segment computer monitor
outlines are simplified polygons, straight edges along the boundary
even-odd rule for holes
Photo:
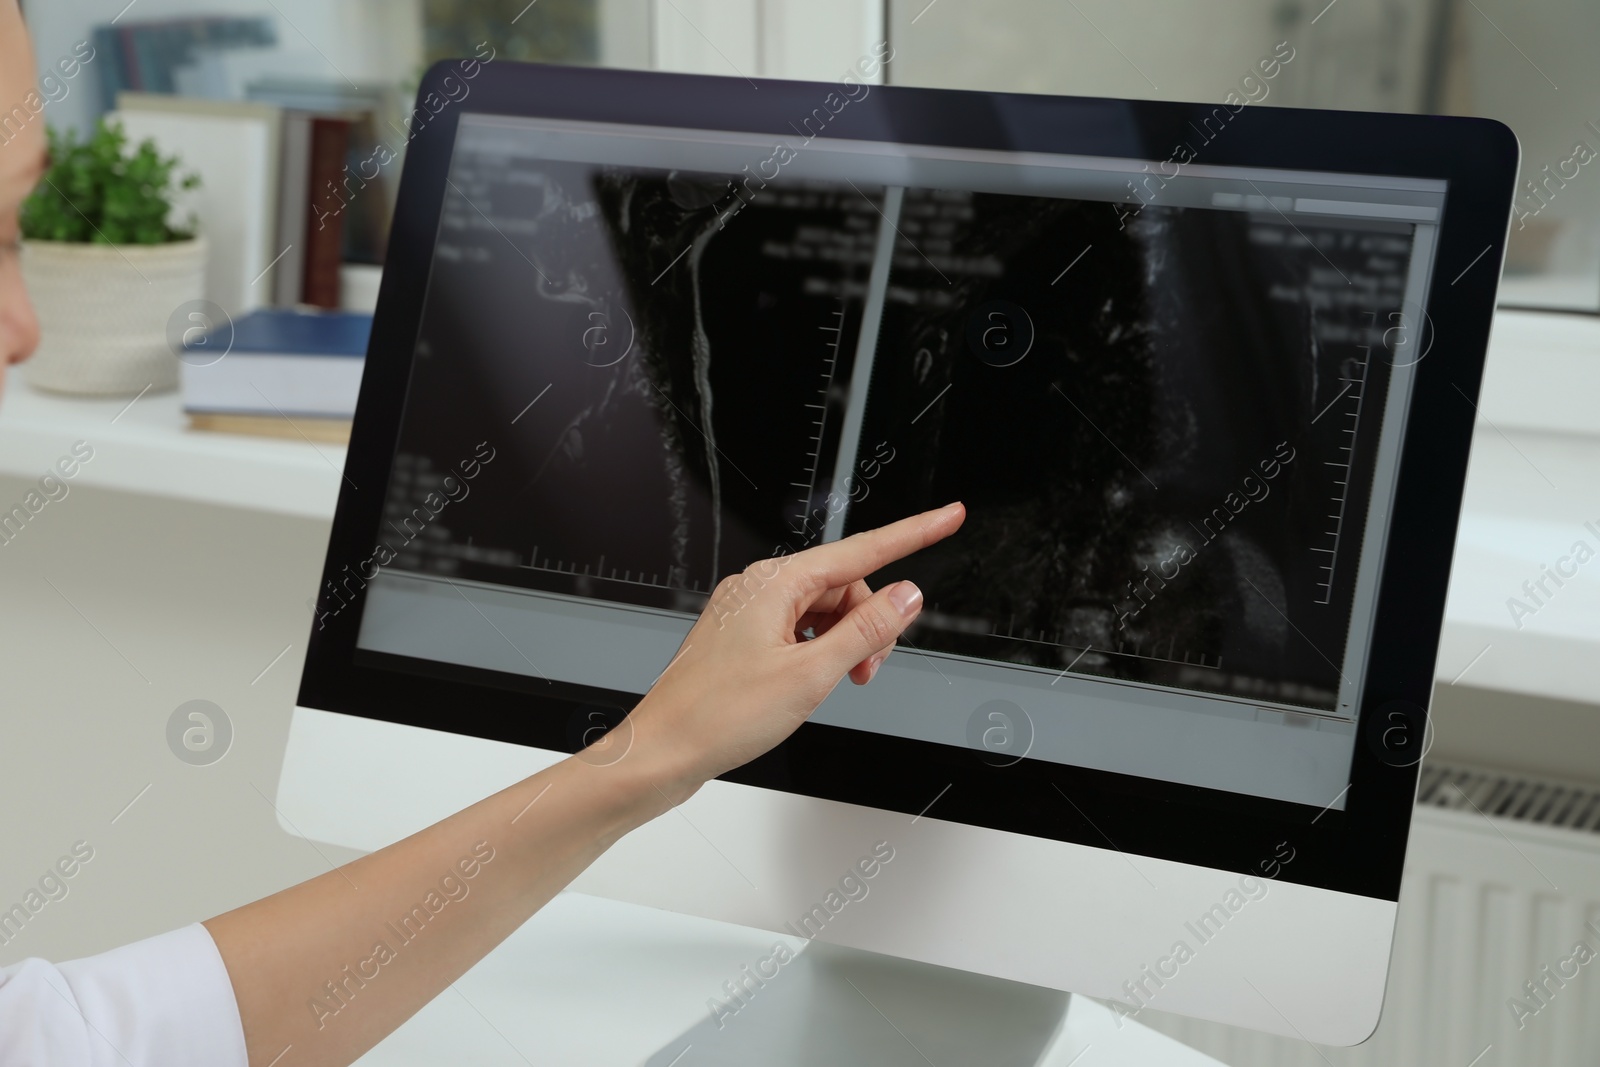
[[[1474,412],[1519,156],[1510,131],[1489,121],[892,88],[495,64],[440,64],[423,83],[279,801],[287,824],[310,837],[375,848],[618,727],[596,759],[626,758],[627,711],[668,664],[720,576],[958,498],[969,511],[960,534],[873,577],[915,579],[927,607],[870,686],[840,686],[791,740],[617,845],[575,884],[589,892],[1103,998],[1127,1014],[1154,1007],[1335,1045],[1365,1040],[1378,1020]],[[853,904],[834,889],[877,848],[875,899]],[[439,755],[422,776],[384,777],[387,744]],[[376,790],[363,807],[322,803],[318,783],[337,778]],[[500,743],[465,751],[433,730]]]

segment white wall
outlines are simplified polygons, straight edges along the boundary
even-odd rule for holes
[[[1210,0],[1203,4],[1180,4],[1167,0],[986,0],[982,3],[952,0],[890,0],[890,31],[896,52],[890,81],[897,84],[1154,99],[1218,100],[1286,35],[1275,30],[1276,0]]]
[[[654,62],[659,69],[734,76],[837,81],[884,37],[882,4],[874,0],[654,0]]]
[[[316,589],[329,523],[79,485],[0,552],[0,661],[4,666],[4,742],[0,749],[0,868],[0,897],[8,908],[75,840],[89,841],[96,855],[72,881],[69,896],[44,908],[0,953],[0,967],[30,956],[66,961],[232,909],[355,857],[351,850],[311,844],[284,834],[271,807],[311,625],[304,601]],[[186,765],[169,750],[164,730],[176,707],[196,698],[217,703],[233,724],[232,748],[213,766]],[[0,476],[0,500],[16,501],[31,483]]]
[[[1590,0],[1549,0],[1531,4],[1518,0],[1477,0],[1481,12],[1466,4],[1461,16],[1469,45],[1472,97],[1467,103],[1469,112],[1493,117],[1509,124],[1521,140],[1523,178],[1528,178],[1571,157],[1575,141],[1581,140],[1600,151],[1600,133],[1586,125],[1591,121],[1600,127],[1600,65],[1594,57],[1600,45],[1600,5]],[[1538,219],[1555,219],[1563,225],[1553,251],[1553,268],[1560,272],[1584,271],[1589,277],[1588,295],[1591,305],[1600,293],[1594,265],[1600,260],[1600,163],[1599,159],[1581,168],[1579,176],[1558,192]],[[1525,196],[1523,203],[1537,203]]]

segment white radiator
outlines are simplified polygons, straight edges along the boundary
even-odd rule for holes
[[[1492,771],[1429,763],[1424,765],[1402,887],[1394,948],[1382,1020],[1371,1040],[1353,1049],[1323,1047],[1151,1011],[1140,1013],[1139,1020],[1234,1067],[1595,1067],[1600,1064],[1600,790]]]

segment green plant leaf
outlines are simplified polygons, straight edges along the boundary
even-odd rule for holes
[[[80,141],[75,130],[47,129],[50,163],[45,176],[22,207],[22,233],[26,239],[104,244],[160,244],[192,238],[193,230],[168,225],[176,193],[200,186],[198,174],[175,175],[182,161],[161,155],[154,141],[148,139],[130,150],[122,124],[101,119],[88,139]]]

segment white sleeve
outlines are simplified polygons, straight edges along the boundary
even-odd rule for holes
[[[95,956],[54,966],[37,958],[0,969],[0,1067],[247,1067],[246,1045],[231,981],[210,933],[199,923]]]

